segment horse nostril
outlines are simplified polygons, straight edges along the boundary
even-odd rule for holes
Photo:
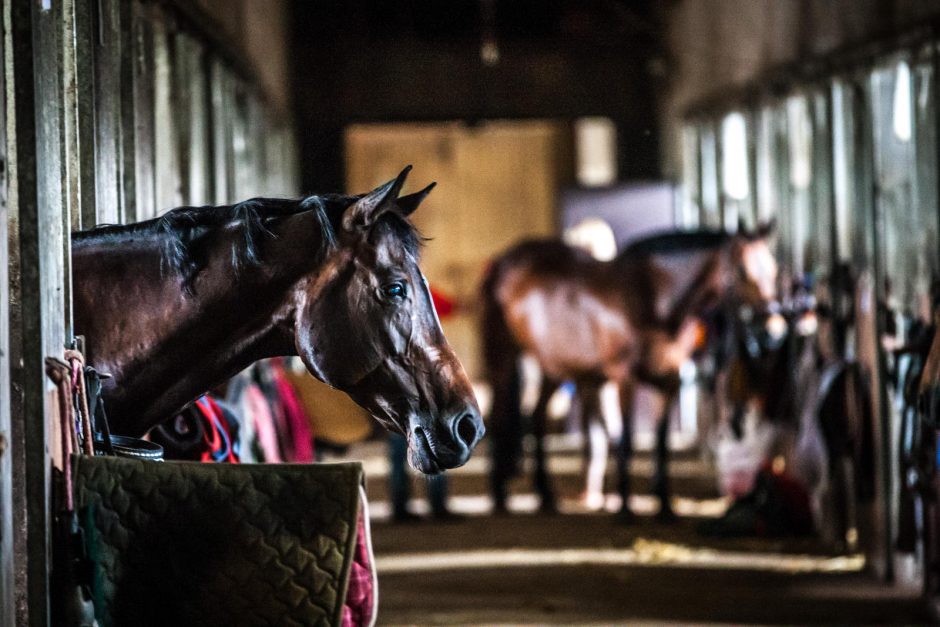
[[[455,432],[458,440],[468,448],[473,444],[477,434],[477,429],[472,415],[468,413],[463,415],[456,421]]]

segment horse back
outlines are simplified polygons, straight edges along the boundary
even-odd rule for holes
[[[516,354],[524,350],[536,355],[543,370],[555,378],[577,378],[582,375],[605,372],[615,362],[626,362],[633,343],[632,321],[627,309],[622,286],[612,284],[609,273],[610,265],[593,260],[587,253],[556,240],[523,241],[495,261],[488,274],[484,294],[485,309],[484,342],[493,348],[487,360],[493,364],[500,353],[506,353],[508,344]]]

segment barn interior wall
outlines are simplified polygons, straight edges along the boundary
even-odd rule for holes
[[[44,358],[58,356],[72,339],[70,294],[69,231],[105,222],[116,223],[148,219],[181,204],[227,203],[259,194],[297,195],[296,161],[286,73],[285,1],[261,0],[192,3],[145,0],[52,0],[40,3],[3,0],[3,93],[6,119],[0,152],[4,167],[0,171],[0,237],[0,298],[0,554],[0,624],[49,624],[49,573],[52,467],[57,458],[53,426],[57,423],[54,390],[44,374]]]
[[[678,178],[681,161],[681,122],[689,109],[758,82],[771,71],[805,61],[821,58],[842,48],[863,44],[867,41],[916,28],[928,20],[940,17],[940,5],[930,0],[751,0],[680,0],[662,4],[662,16],[668,71],[660,102],[664,173],[671,178]]]
[[[582,116],[607,116],[617,124],[619,179],[626,180],[650,179],[659,176],[659,154],[654,91],[657,79],[648,62],[648,51],[654,43],[653,29],[643,20],[652,2],[615,3],[602,1],[545,3],[540,0],[517,0],[490,3],[496,13],[491,28],[499,54],[497,61],[486,64],[480,54],[484,25],[478,0],[427,1],[397,3],[356,1],[315,3],[297,0],[291,13],[294,104],[300,132],[301,178],[307,192],[337,191],[345,184],[343,130],[352,123],[461,121],[471,127],[482,121],[502,119],[550,119],[566,121]]]
[[[269,103],[279,112],[286,114],[290,107],[290,93],[288,75],[288,0],[197,0],[197,5],[207,13],[220,27],[224,37],[232,42],[247,58],[259,81]]]
[[[786,270],[801,274],[808,270],[823,283],[836,262],[848,263],[861,279],[853,290],[894,306],[891,316],[915,318],[936,270],[935,139],[932,129],[936,119],[932,82],[901,81],[910,74],[934,77],[935,59],[925,45],[925,35],[935,42],[940,6],[935,2],[888,0],[829,1],[795,0],[736,2],[729,0],[687,0],[662,5],[669,58],[669,84],[661,96],[666,172],[684,182],[682,198],[696,222],[737,216],[737,200],[746,200],[751,219],[777,217],[779,258]],[[882,309],[857,315],[850,333],[855,355],[867,373],[873,417],[873,456],[877,477],[874,502],[860,506],[859,537],[875,572],[890,580],[899,555],[894,551],[901,468],[898,461],[900,402],[891,384],[891,359],[879,341],[896,333],[894,319]],[[740,144],[723,137],[733,110],[747,120],[747,158],[735,160],[748,175],[746,199],[733,196],[723,150]],[[895,120],[905,120],[905,110],[912,121],[909,131],[896,131]],[[903,189],[919,190],[915,195],[899,193]],[[911,96],[908,105],[897,93]]]

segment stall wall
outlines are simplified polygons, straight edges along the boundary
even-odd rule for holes
[[[680,0],[662,4],[668,63],[667,82],[660,104],[663,131],[664,171],[667,176],[677,177],[681,166],[681,121],[687,109],[755,81],[772,69],[822,56],[847,46],[895,31],[900,32],[923,24],[927,19],[940,17],[940,5],[929,0],[825,0]]]
[[[222,204],[260,194],[297,195],[296,163],[286,75],[285,1],[203,2],[139,0],[3,0],[4,131],[0,180],[0,214],[4,244],[0,246],[0,453],[0,624],[49,624],[51,471],[57,460],[55,393],[44,372],[44,358],[57,357],[72,340],[69,232],[103,223],[118,223],[149,219],[182,204]]]
[[[902,449],[902,395],[894,382],[902,371],[891,347],[904,345],[917,325],[929,320],[929,287],[940,267],[938,256],[937,170],[936,37],[928,27],[940,17],[937,3],[889,1],[833,2],[788,1],[739,3],[717,0],[709,2],[681,1],[665,11],[673,62],[670,90],[665,94],[663,116],[671,136],[669,162],[683,182],[680,213],[686,223],[731,226],[740,217],[777,220],[777,251],[783,275],[813,286],[816,295],[835,304],[838,311],[854,311],[841,339],[828,350],[862,365],[874,414],[872,454],[877,470],[874,500],[859,500],[857,534],[875,572],[890,580],[897,564],[908,564],[917,557],[897,555],[899,493],[904,480],[898,451]],[[846,290],[846,267],[857,280]],[[906,565],[898,573],[912,572]]]

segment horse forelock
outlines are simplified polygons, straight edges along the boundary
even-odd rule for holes
[[[421,248],[426,239],[420,233],[411,221],[393,211],[382,214],[372,231],[379,236],[385,236],[389,235],[400,243],[405,252],[416,262],[420,259]]]

